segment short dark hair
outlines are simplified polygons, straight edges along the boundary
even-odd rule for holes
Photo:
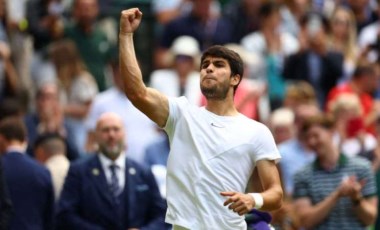
[[[22,119],[21,118],[13,117],[8,117],[10,118],[5,118],[1,121],[0,122],[0,135],[2,135],[7,141],[15,140],[23,142],[26,141],[27,135],[27,133],[25,125]]]
[[[266,18],[270,16],[274,13],[280,12],[280,6],[279,4],[275,2],[270,1],[268,2],[263,3],[259,9],[258,16],[259,14],[259,18]]]
[[[335,124],[335,123],[334,119],[330,116],[326,114],[320,114],[322,115],[317,115],[306,118],[301,127],[301,129],[302,133],[306,133],[311,127],[316,125],[327,129],[331,129],[334,128]]]
[[[239,54],[232,50],[220,45],[215,45],[210,47],[202,54],[201,61],[201,69],[203,61],[208,57],[216,57],[226,59],[230,66],[231,70],[231,76],[237,75],[241,76],[238,84],[234,87],[234,91],[236,91],[236,89],[240,83],[242,79],[244,72],[244,64]]]
[[[361,64],[357,66],[352,75],[352,78],[356,79],[361,77],[362,76],[367,75],[371,75],[375,74],[375,70],[373,66],[374,65],[368,64]]]
[[[44,133],[38,136],[34,143],[34,149],[41,147],[49,154],[53,155],[54,154],[65,153],[66,151],[66,143],[64,138],[58,133],[53,132],[55,133]]]

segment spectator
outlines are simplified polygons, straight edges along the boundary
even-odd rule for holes
[[[48,59],[47,50],[48,45],[55,40],[61,37],[63,26],[63,21],[62,14],[64,9],[61,0],[31,0],[26,2],[26,22],[27,32],[33,37],[33,49],[34,53],[32,57],[30,69],[31,71],[32,83],[34,83],[33,87],[37,88],[42,82],[55,80],[56,77],[53,65]]]
[[[357,61],[359,56],[359,50],[357,46],[357,35],[355,23],[355,18],[351,10],[347,8],[343,7],[337,7],[334,11],[330,20],[331,30],[331,34],[328,45],[330,50],[334,50],[343,54],[344,58],[344,72],[343,77],[341,81],[347,81],[351,76],[356,66]]]
[[[356,29],[358,33],[360,33],[364,27],[374,22],[378,19],[378,17],[375,11],[371,8],[370,3],[369,5],[370,0],[347,0],[346,3],[348,7],[352,10],[355,16],[356,25],[357,29]]]
[[[200,54],[199,44],[193,37],[187,36],[181,36],[176,38],[170,50],[173,64],[171,68],[155,70],[151,75],[150,80],[150,86],[171,97],[186,96],[192,104],[199,105],[201,98],[201,94],[199,86],[199,72],[195,70],[197,65],[196,60]]]
[[[107,39],[106,34],[96,25],[96,20],[99,13],[99,9],[97,0],[74,0],[73,5],[73,22],[65,26],[64,33],[65,37],[73,40],[88,70],[95,78],[99,91],[103,91],[107,89],[109,85],[107,81],[105,73],[107,67],[115,54],[115,50]]]
[[[231,21],[232,27],[232,43],[239,43],[243,37],[249,34],[258,30],[259,28],[259,19],[258,15],[259,9],[264,0],[242,0],[240,1],[231,1],[224,7],[223,14],[227,19]]]
[[[310,1],[306,0],[284,0],[283,3],[284,3],[280,11],[281,17],[282,19],[281,30],[289,33],[295,37],[298,37],[298,35],[300,31],[300,22],[304,15],[311,10],[311,6]]]
[[[306,135],[306,141],[308,145],[317,154],[315,162],[309,164],[301,170],[295,176],[295,184],[293,196],[296,210],[299,214],[303,228],[322,229],[364,229],[374,223],[377,215],[377,205],[376,186],[374,176],[370,164],[367,160],[359,158],[348,158],[343,155],[333,141],[334,127],[333,121],[324,116],[316,116],[308,119],[303,125],[302,129]]]
[[[232,41],[232,28],[229,21],[218,15],[213,14],[212,9],[212,4],[214,0],[193,0],[193,5],[191,13],[178,18],[167,24],[164,29],[159,47],[156,49],[155,58],[155,62],[156,68],[164,68],[168,66],[164,58],[176,38],[183,35],[194,37],[200,45],[200,49],[203,50],[208,47],[215,44],[225,44]]]
[[[304,134],[301,129],[303,123],[308,117],[317,115],[321,112],[315,104],[304,104],[296,107],[294,112],[295,114],[295,118],[294,122],[295,128],[295,137],[285,142],[281,143],[278,147],[280,153],[282,157],[282,159],[279,165],[284,186],[286,194],[290,198],[292,194],[294,189],[294,180],[293,178],[296,172],[309,163],[315,159],[315,156],[311,150],[305,145]]]
[[[27,114],[24,118],[25,123],[27,127],[28,133],[28,141],[29,143],[27,153],[32,156],[34,156],[32,146],[38,135],[45,133],[57,132],[65,138],[66,142],[67,152],[67,156],[69,160],[74,160],[79,157],[79,152],[74,140],[75,136],[74,129],[73,125],[69,119],[65,118],[63,112],[61,103],[59,99],[59,89],[57,85],[52,83],[46,83],[40,87],[37,91],[36,96],[36,112],[32,112]]]
[[[64,186],[59,204],[59,208],[57,216],[58,229],[76,229],[87,230],[105,229],[109,230],[134,229],[153,229],[158,230],[167,228],[164,223],[165,208],[165,204],[161,197],[156,183],[154,177],[149,169],[144,168],[136,162],[127,158],[124,150],[125,146],[124,140],[126,134],[121,117],[114,113],[103,113],[97,121],[96,130],[96,139],[99,146],[99,152],[82,161],[76,162],[70,167]]]
[[[328,21],[320,15],[315,13],[310,13],[304,17],[301,23],[301,31],[300,36],[301,42],[301,48],[300,52],[289,56],[285,62],[283,73],[283,76],[288,80],[304,80],[312,84],[317,94],[318,103],[322,106],[324,105],[327,94],[337,83],[339,78],[343,75],[343,56],[342,54],[329,49],[327,45],[327,36],[330,30],[329,31]]]
[[[66,156],[66,151],[65,140],[57,133],[46,133],[38,136],[34,144],[34,151],[36,160],[45,165],[51,173],[55,197],[57,201],[59,197],[63,186],[63,184],[69,168],[69,162]]]
[[[62,40],[52,44],[50,48],[50,57],[56,69],[61,91],[63,95],[63,111],[65,116],[69,118],[74,125],[75,131],[74,131],[76,143],[81,153],[85,153],[86,134],[86,130],[84,125],[84,121],[88,114],[93,99],[98,92],[97,85],[92,75],[87,70],[78,52],[76,45],[70,40]]]
[[[354,72],[351,80],[343,84],[337,86],[332,89],[329,93],[327,98],[326,107],[327,111],[331,111],[331,104],[340,94],[349,93],[357,95],[359,97],[362,109],[363,109],[364,125],[367,131],[375,135],[375,123],[379,116],[380,107],[376,105],[372,96],[378,86],[378,81],[379,77],[377,76],[374,67],[371,65],[365,64],[361,64],[357,66]]]
[[[13,207],[13,211],[9,226],[9,230],[30,229],[53,229],[54,201],[54,195],[52,183],[49,171],[30,158],[25,153],[27,142],[27,138],[26,129],[21,119],[17,118],[6,118],[0,122],[0,152],[2,156],[4,175]]]
[[[274,2],[266,2],[268,3],[263,3],[259,10],[260,27],[259,31],[251,33],[244,37],[241,41],[242,46],[249,52],[257,53],[266,62],[266,74],[268,93],[270,101],[270,108],[273,110],[281,106],[283,102],[285,91],[285,82],[282,73],[283,65],[285,57],[290,55],[298,51],[299,47],[298,40],[289,33],[280,31],[281,20],[280,13],[280,6]]]
[[[278,109],[274,110],[270,117],[269,126],[273,134],[276,144],[278,145],[286,141],[291,139],[295,136],[295,132],[294,121],[295,117],[294,113],[291,109],[283,107]]]
[[[286,91],[284,102],[284,106],[289,108],[293,110],[299,105],[304,104],[313,104],[317,105],[318,104],[316,96],[316,93],[313,87],[310,83],[300,80],[302,81],[296,81],[288,84]]]
[[[143,163],[144,152],[146,147],[158,137],[157,126],[147,117],[133,106],[131,102],[126,98],[123,92],[121,81],[122,80],[119,71],[119,63],[116,59],[112,64],[113,72],[114,86],[96,96],[93,101],[89,114],[86,120],[87,138],[87,151],[92,152],[97,150],[96,142],[94,136],[96,126],[96,122],[100,115],[106,112],[113,112],[122,117],[124,126],[132,135],[125,136],[126,150],[128,156],[139,163]]]
[[[349,157],[360,156],[370,160],[372,164],[373,171],[376,172],[380,164],[380,160],[377,151],[377,141],[374,135],[366,131],[364,125],[363,112],[358,95],[347,93],[339,94],[331,105],[331,112],[336,124],[336,141],[342,153]]]

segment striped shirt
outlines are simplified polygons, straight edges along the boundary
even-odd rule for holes
[[[294,178],[295,182],[293,197],[294,199],[306,197],[310,198],[313,205],[318,204],[338,188],[342,180],[350,176],[356,176],[358,181],[364,179],[366,182],[362,190],[362,195],[366,198],[376,195],[376,186],[373,172],[371,170],[370,162],[362,158],[356,157],[348,158],[341,153],[338,164],[333,170],[328,171],[320,167],[317,159],[314,163],[309,164],[301,170],[297,172]],[[346,197],[342,197],[338,201],[335,207],[331,211],[327,218],[314,228],[313,229],[329,230],[344,229],[366,229],[354,213],[353,204],[350,198]]]

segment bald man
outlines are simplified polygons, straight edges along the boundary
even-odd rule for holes
[[[99,149],[97,153],[83,160],[73,163],[70,167],[58,205],[58,214],[57,221],[58,229],[67,229],[96,230],[100,229],[115,230],[123,230],[152,229],[159,230],[169,228],[164,222],[164,218],[166,206],[160,195],[156,182],[150,170],[144,168],[136,162],[128,158],[125,153],[125,145],[124,140],[126,133],[122,120],[119,115],[112,113],[104,113],[99,117],[96,127],[95,136]]]

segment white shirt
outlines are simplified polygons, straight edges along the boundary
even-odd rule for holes
[[[100,162],[102,166],[102,168],[105,174],[106,179],[108,184],[112,184],[112,172],[110,168],[111,165],[116,165],[116,174],[118,179],[119,187],[119,188],[123,189],[125,185],[125,172],[126,166],[125,168],[126,160],[126,155],[123,151],[115,161],[111,160],[100,153],[98,154]]]
[[[93,101],[89,114],[85,123],[88,131],[95,130],[96,122],[100,115],[106,112],[113,112],[119,115],[123,120],[126,131],[125,143],[127,144],[127,150],[126,154],[131,158],[141,163],[143,162],[143,157],[145,153],[145,148],[151,143],[159,137],[156,126],[148,117],[137,109],[133,105],[124,94],[114,87],[97,95]]]
[[[45,165],[51,173],[54,190],[54,192],[56,200],[59,199],[60,194],[68,171],[69,169],[70,163],[66,156],[62,155],[52,155],[45,163]]]
[[[169,115],[165,129],[169,137],[171,148],[167,168],[167,199],[168,207],[166,217],[168,223],[190,229],[205,230],[231,230],[242,230],[247,228],[244,218],[222,205],[227,198],[220,195],[221,191],[230,191],[245,192],[246,186],[258,160],[266,159],[277,161],[280,157],[272,135],[267,127],[240,114],[236,116],[219,116],[208,111],[204,107],[200,108],[189,103],[185,97],[169,99]]]

